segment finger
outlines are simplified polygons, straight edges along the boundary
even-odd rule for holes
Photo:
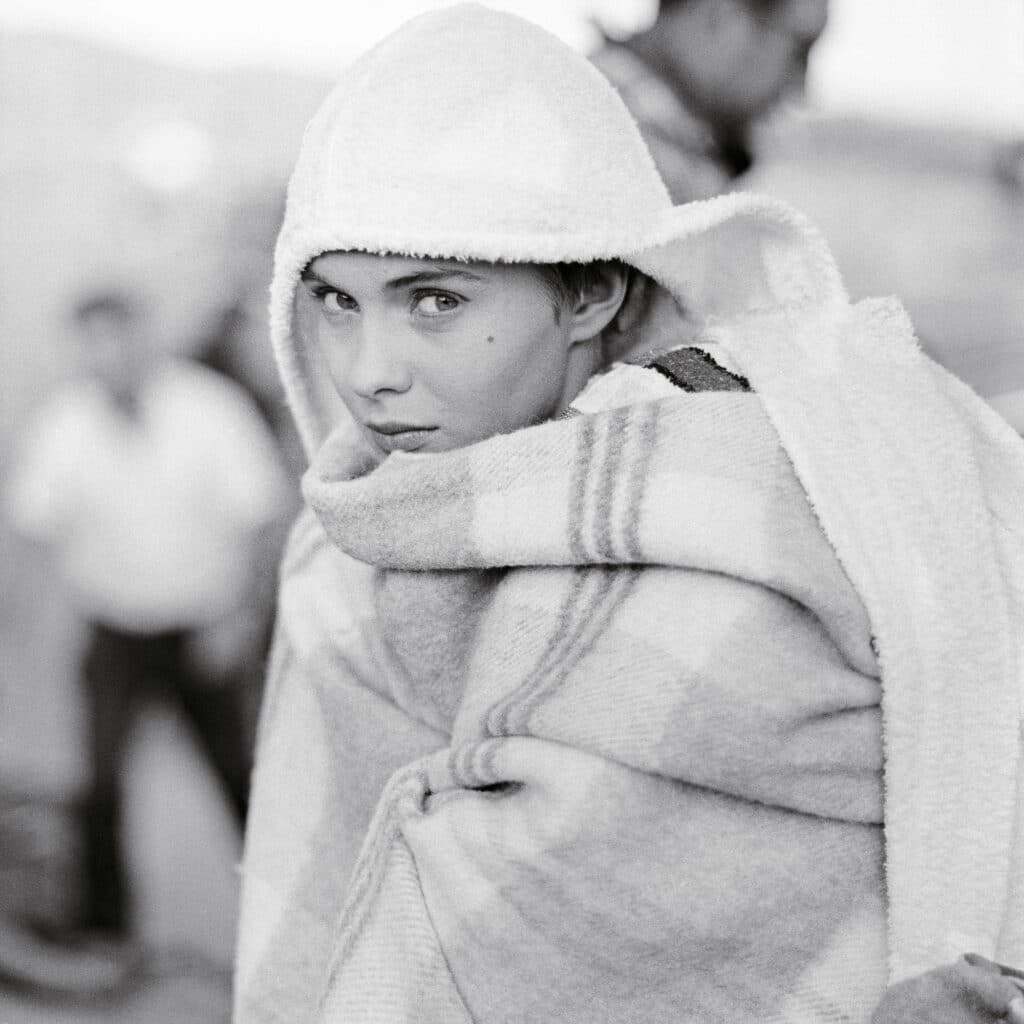
[[[1001,965],[979,954],[972,952],[968,952],[963,955],[963,960],[972,966],[986,971],[990,973],[995,973],[999,974],[1003,973]]]
[[[1008,1012],[1008,1007],[1014,999],[1021,997],[1021,992],[1011,979],[1005,977],[997,970],[993,971],[991,962],[987,962],[988,966],[980,964],[971,964],[963,960],[956,964],[951,980],[962,996],[978,1004],[987,1011],[997,1016],[1005,1016]]]
[[[1018,995],[1010,1000],[1006,1014],[1007,1024],[1024,1024],[1024,995]]]
[[[990,960],[976,953],[970,952],[964,954],[963,959],[973,966],[994,971],[998,971],[1003,976],[1024,981],[1024,971],[1017,968]]]

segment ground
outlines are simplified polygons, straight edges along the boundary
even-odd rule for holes
[[[55,1001],[0,985],[0,1024],[217,1024],[228,1020],[240,842],[228,812],[183,723],[168,709],[155,706],[135,732],[127,773],[127,841],[137,903],[137,933],[144,952],[144,967],[138,980],[117,999]],[[78,637],[59,600],[47,599],[47,579],[33,557],[7,540],[5,571],[18,567],[19,611],[0,605],[0,666],[7,681],[15,671],[25,686],[0,688],[4,712],[0,719],[0,904],[6,909],[31,905],[57,920],[68,911],[74,835],[63,812],[81,783],[79,719],[71,665]]]

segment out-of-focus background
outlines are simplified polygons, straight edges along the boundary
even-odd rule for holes
[[[0,492],[20,436],[41,402],[68,374],[69,305],[85,290],[130,278],[150,294],[160,345],[225,367],[261,404],[294,479],[301,467],[275,380],[265,331],[264,304],[283,190],[305,123],[345,62],[411,15],[441,4],[420,0],[379,0],[375,3],[191,0],[162,5],[143,0],[0,0]],[[1010,417],[1024,405],[1014,394],[1024,388],[1024,0],[832,0],[828,29],[812,55],[807,96],[782,108],[758,131],[758,164],[740,185],[782,196],[810,214],[832,244],[853,296],[897,293],[908,306],[927,349]],[[3,922],[31,916],[59,928],[74,904],[79,845],[73,813],[87,774],[77,673],[83,630],[46,557],[0,521],[0,1023],[226,1021],[240,841],[226,806],[175,711],[160,707],[136,723],[125,776],[128,853],[137,905],[136,931],[154,955],[126,995],[57,1000],[4,973],[4,959],[23,956],[14,937],[7,949]],[[648,0],[507,0],[499,5],[545,25],[582,50],[597,44],[596,22],[612,34],[632,32],[652,18]]]

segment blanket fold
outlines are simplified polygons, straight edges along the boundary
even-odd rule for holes
[[[442,455],[392,457],[370,471],[345,431],[328,441],[304,484],[318,521],[298,528],[283,580],[281,647],[305,653],[275,682],[262,729],[260,772],[290,774],[293,800],[308,815],[287,841],[262,835],[257,799],[247,852],[247,891],[263,895],[242,912],[268,924],[243,928],[239,1002],[242,1020],[493,1021],[866,1020],[886,981],[879,684],[865,611],[827,542],[755,393],[685,393],[661,377],[659,397],[622,405],[634,388],[609,385],[613,371],[579,401],[588,412]],[[311,628],[298,611],[315,607],[318,585],[363,587],[363,620]],[[360,853],[340,842],[325,857],[323,832],[332,816],[366,830]]]
[[[759,317],[757,333],[739,321],[710,334],[751,377],[823,528],[870,616],[883,679],[890,966],[895,979],[922,972],[972,950],[1009,963],[1024,963],[1024,778],[1021,753],[1024,688],[1024,446],[1014,431],[965,386],[921,352],[903,307],[891,300],[867,300],[841,314],[825,310],[798,323],[787,317]]]

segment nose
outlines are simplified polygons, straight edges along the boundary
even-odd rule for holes
[[[351,340],[355,350],[347,369],[348,386],[359,396],[368,399],[373,399],[385,393],[402,393],[410,388],[412,381],[411,365],[406,353],[402,338],[381,323],[366,322],[358,338]]]

